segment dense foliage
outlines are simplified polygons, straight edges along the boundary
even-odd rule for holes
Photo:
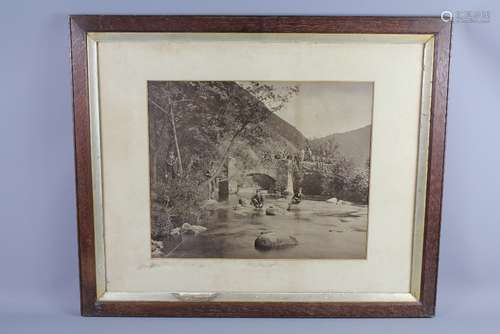
[[[149,82],[148,89],[150,136],[150,162],[152,179],[151,184],[153,220],[153,235],[159,237],[166,234],[173,227],[183,223],[198,224],[203,213],[204,201],[211,199],[218,180],[227,179],[227,162],[230,155],[236,158],[239,168],[244,169],[246,165],[257,165],[262,163],[261,154],[263,150],[273,151],[276,145],[286,147],[287,139],[270,140],[276,136],[266,122],[277,112],[296,91],[295,87],[285,87],[279,92],[275,91],[272,86],[254,82],[244,84],[245,88],[233,82]],[[268,107],[265,103],[271,103],[273,107]]]

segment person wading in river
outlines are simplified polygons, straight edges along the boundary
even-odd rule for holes
[[[299,188],[299,191],[293,195],[288,206],[288,209],[286,210],[290,210],[291,209],[291,205],[298,205],[302,200],[302,188]]]
[[[264,203],[264,199],[259,190],[257,188],[256,193],[253,197],[252,196],[251,202],[254,207],[259,209],[263,207]]]

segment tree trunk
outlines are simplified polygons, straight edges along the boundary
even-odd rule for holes
[[[245,123],[233,136],[224,153],[221,161],[220,162],[213,175],[211,175],[209,179],[203,183],[209,182],[212,182],[220,173],[221,172],[225,162],[226,161],[232,147],[237,137],[241,134],[248,124],[249,123]]]
[[[175,120],[174,118],[172,106],[170,104],[170,113],[172,128],[173,129],[174,141],[176,147],[177,155],[179,163],[179,169],[181,174],[183,174],[183,167],[182,162],[178,140],[176,130]]]
[[[176,151],[179,163],[179,169],[181,174],[183,173],[183,169],[182,160],[179,147],[178,140],[176,132],[176,128],[175,121],[173,113],[172,107],[170,104],[169,112],[167,111],[162,107],[158,104],[152,100],[149,101],[158,108],[165,113],[169,114],[173,133],[174,141],[176,149]]]

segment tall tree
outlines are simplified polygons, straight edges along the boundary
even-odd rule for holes
[[[274,112],[281,111],[298,91],[298,86],[292,85],[276,85],[259,82],[208,82],[159,82],[151,86],[150,103],[154,106],[163,110],[166,118],[175,114],[173,123],[179,131],[174,135],[175,128],[171,131],[173,136],[177,137],[178,154],[185,160],[185,156],[194,156],[203,163],[205,169],[209,171],[209,178],[205,177],[201,183],[211,183],[220,175],[223,170],[228,157],[238,141],[250,144],[258,143],[264,135],[262,126],[267,118]],[[169,106],[173,106],[173,113],[169,112]],[[186,160],[185,165],[191,164]]]
[[[261,82],[243,82],[238,85],[242,87],[255,98],[254,102],[247,105],[233,113],[232,121],[236,129],[233,133],[214,171],[206,182],[211,182],[220,174],[233,147],[237,139],[244,136],[249,141],[255,140],[257,136],[261,135],[263,122],[269,117],[271,112],[278,112],[284,108],[292,97],[298,93],[299,88],[295,85],[283,85],[278,88],[273,85]],[[263,104],[266,108],[257,105]]]

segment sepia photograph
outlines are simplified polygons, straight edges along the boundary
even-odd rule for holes
[[[149,81],[147,87],[148,100],[151,219],[151,258],[285,259],[365,259],[367,254],[368,213],[373,82],[174,81]]]

